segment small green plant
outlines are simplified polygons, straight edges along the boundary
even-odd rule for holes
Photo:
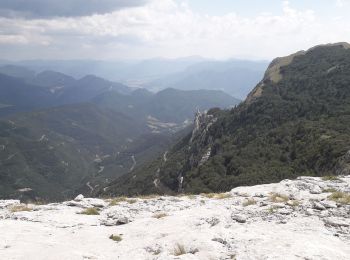
[[[154,218],[160,219],[165,217],[169,215],[166,213],[157,213],[152,216]]]
[[[333,192],[330,196],[327,197],[330,199],[338,203],[345,204],[347,205],[350,204],[350,193],[341,192],[339,191],[335,191],[337,192]]]
[[[137,202],[137,199],[129,199],[126,201],[130,204],[133,204]]]
[[[246,207],[246,206],[255,205],[257,203],[256,200],[252,199],[254,198],[248,198],[250,199],[246,199],[243,203],[243,206]]]
[[[99,209],[92,207],[93,208],[88,208],[80,212],[79,214],[90,215],[99,215],[100,213],[99,214]]]
[[[278,208],[279,207],[273,206],[272,206],[268,208],[268,212],[271,214],[275,213]]]
[[[338,177],[333,175],[328,175],[330,176],[323,176],[322,179],[324,181],[337,181],[340,179]]]
[[[323,189],[323,191],[321,192],[328,193],[333,193],[338,191],[334,188],[326,188],[328,189]]]
[[[114,240],[112,241],[118,242],[122,241],[122,236],[120,235],[115,235],[113,234],[109,236],[109,239]]]
[[[274,202],[275,203],[280,203],[287,202],[289,200],[288,196],[282,194],[276,193],[271,193],[270,196],[270,201]]]
[[[174,248],[174,254],[175,256],[179,256],[182,255],[187,254],[187,250],[186,252],[184,245],[179,243],[177,243]]]

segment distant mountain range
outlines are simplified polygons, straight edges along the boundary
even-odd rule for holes
[[[236,60],[230,60],[228,61],[204,61],[190,66],[181,72],[172,74],[161,78],[146,84],[146,88],[158,90],[171,87],[172,88],[187,90],[196,89],[212,89],[221,90],[233,96],[241,99],[245,99],[251,88],[257,84],[263,76],[268,64],[265,62],[252,61]]]
[[[73,60],[60,61],[50,60],[39,60],[12,62],[10,66],[3,67],[0,72],[11,76],[33,77],[35,73],[39,73],[47,70],[56,71],[78,78],[82,78],[87,74],[91,74],[114,81],[120,82],[130,87],[145,88],[156,92],[166,88],[173,88],[187,90],[212,89],[221,90],[237,98],[244,99],[253,86],[257,84],[262,77],[268,63],[267,61],[258,61],[236,60],[218,61],[201,58],[202,57],[191,57],[175,59],[166,59],[158,58],[141,61],[107,61]],[[11,68],[22,66],[22,69],[11,69]],[[8,61],[0,62],[0,64],[8,64]],[[23,69],[24,66],[30,69]]]
[[[121,195],[163,193],[174,194],[179,192],[192,193],[227,191],[237,186],[276,182],[283,179],[306,175],[313,176],[346,175],[350,173],[350,46],[346,43],[320,46],[285,57],[275,59],[268,68],[263,79],[251,92],[245,101],[235,108],[228,110],[212,109],[205,113],[197,113],[193,131],[174,145],[166,154],[134,171],[119,178],[99,191],[98,195]]]
[[[0,116],[21,111],[28,111],[32,109],[76,103],[86,102],[100,94],[110,91],[116,91],[120,93],[128,94],[132,92],[132,89],[122,84],[108,81],[92,75],[86,76],[78,80],[70,76],[60,73],[52,71],[46,71],[36,74],[30,70],[22,67],[12,66],[4,66],[0,68],[0,88],[1,94],[0,99],[0,103],[8,106],[0,111]]]

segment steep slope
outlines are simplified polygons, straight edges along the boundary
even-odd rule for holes
[[[114,157],[127,143],[127,138],[133,138],[143,133],[145,127],[131,118],[119,113],[102,110],[91,104],[80,104],[37,111],[27,114],[22,114],[0,121],[0,197],[23,198],[38,198],[50,200],[61,199],[68,197],[77,189],[83,186],[98,173],[101,173],[100,168],[104,158]]]
[[[349,44],[340,44],[318,46],[307,51],[274,60],[269,67],[264,78],[251,93],[245,102],[230,111],[211,110],[206,114],[197,114],[194,131],[170,150],[166,159],[160,158],[140,170],[119,178],[106,188],[104,194],[125,194],[186,191],[184,192],[194,192],[226,191],[235,186],[273,182],[286,178],[294,178],[301,175],[349,174],[350,168],[350,53]]]

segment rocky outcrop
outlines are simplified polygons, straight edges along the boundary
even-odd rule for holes
[[[345,260],[350,258],[350,176],[324,178],[300,177],[295,180],[285,180],[279,183],[237,188],[228,193],[220,194],[208,194],[173,197],[169,196],[105,199],[85,198],[79,194],[73,201],[43,205],[24,205],[17,201],[0,201],[0,259],[144,259],[267,259],[332,259]],[[96,215],[85,215],[83,210],[95,208]]]
[[[197,111],[194,122],[194,127],[189,143],[188,151],[190,155],[189,156],[189,164],[191,168],[200,165],[204,164],[209,158],[211,154],[212,145],[213,139],[209,132],[210,127],[217,121],[217,118],[210,114],[206,111],[203,112]]]

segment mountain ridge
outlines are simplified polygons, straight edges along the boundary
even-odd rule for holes
[[[300,175],[313,175],[346,174],[350,168],[350,161],[347,155],[350,150],[350,137],[346,130],[350,128],[350,77],[350,51],[343,43],[312,48],[303,55],[295,55],[272,62],[265,77],[250,94],[247,99],[235,108],[227,111],[209,110],[207,114],[198,114],[200,130],[189,135],[170,149],[165,162],[160,158],[144,166],[143,172],[137,171],[131,174],[123,176],[111,183],[103,194],[128,195],[135,194],[188,192],[193,193],[226,191],[236,186],[257,184],[278,181],[284,178],[294,178]],[[161,184],[156,187],[151,180]],[[276,76],[276,72],[281,73],[282,77]],[[130,176],[137,176],[134,180]]]

